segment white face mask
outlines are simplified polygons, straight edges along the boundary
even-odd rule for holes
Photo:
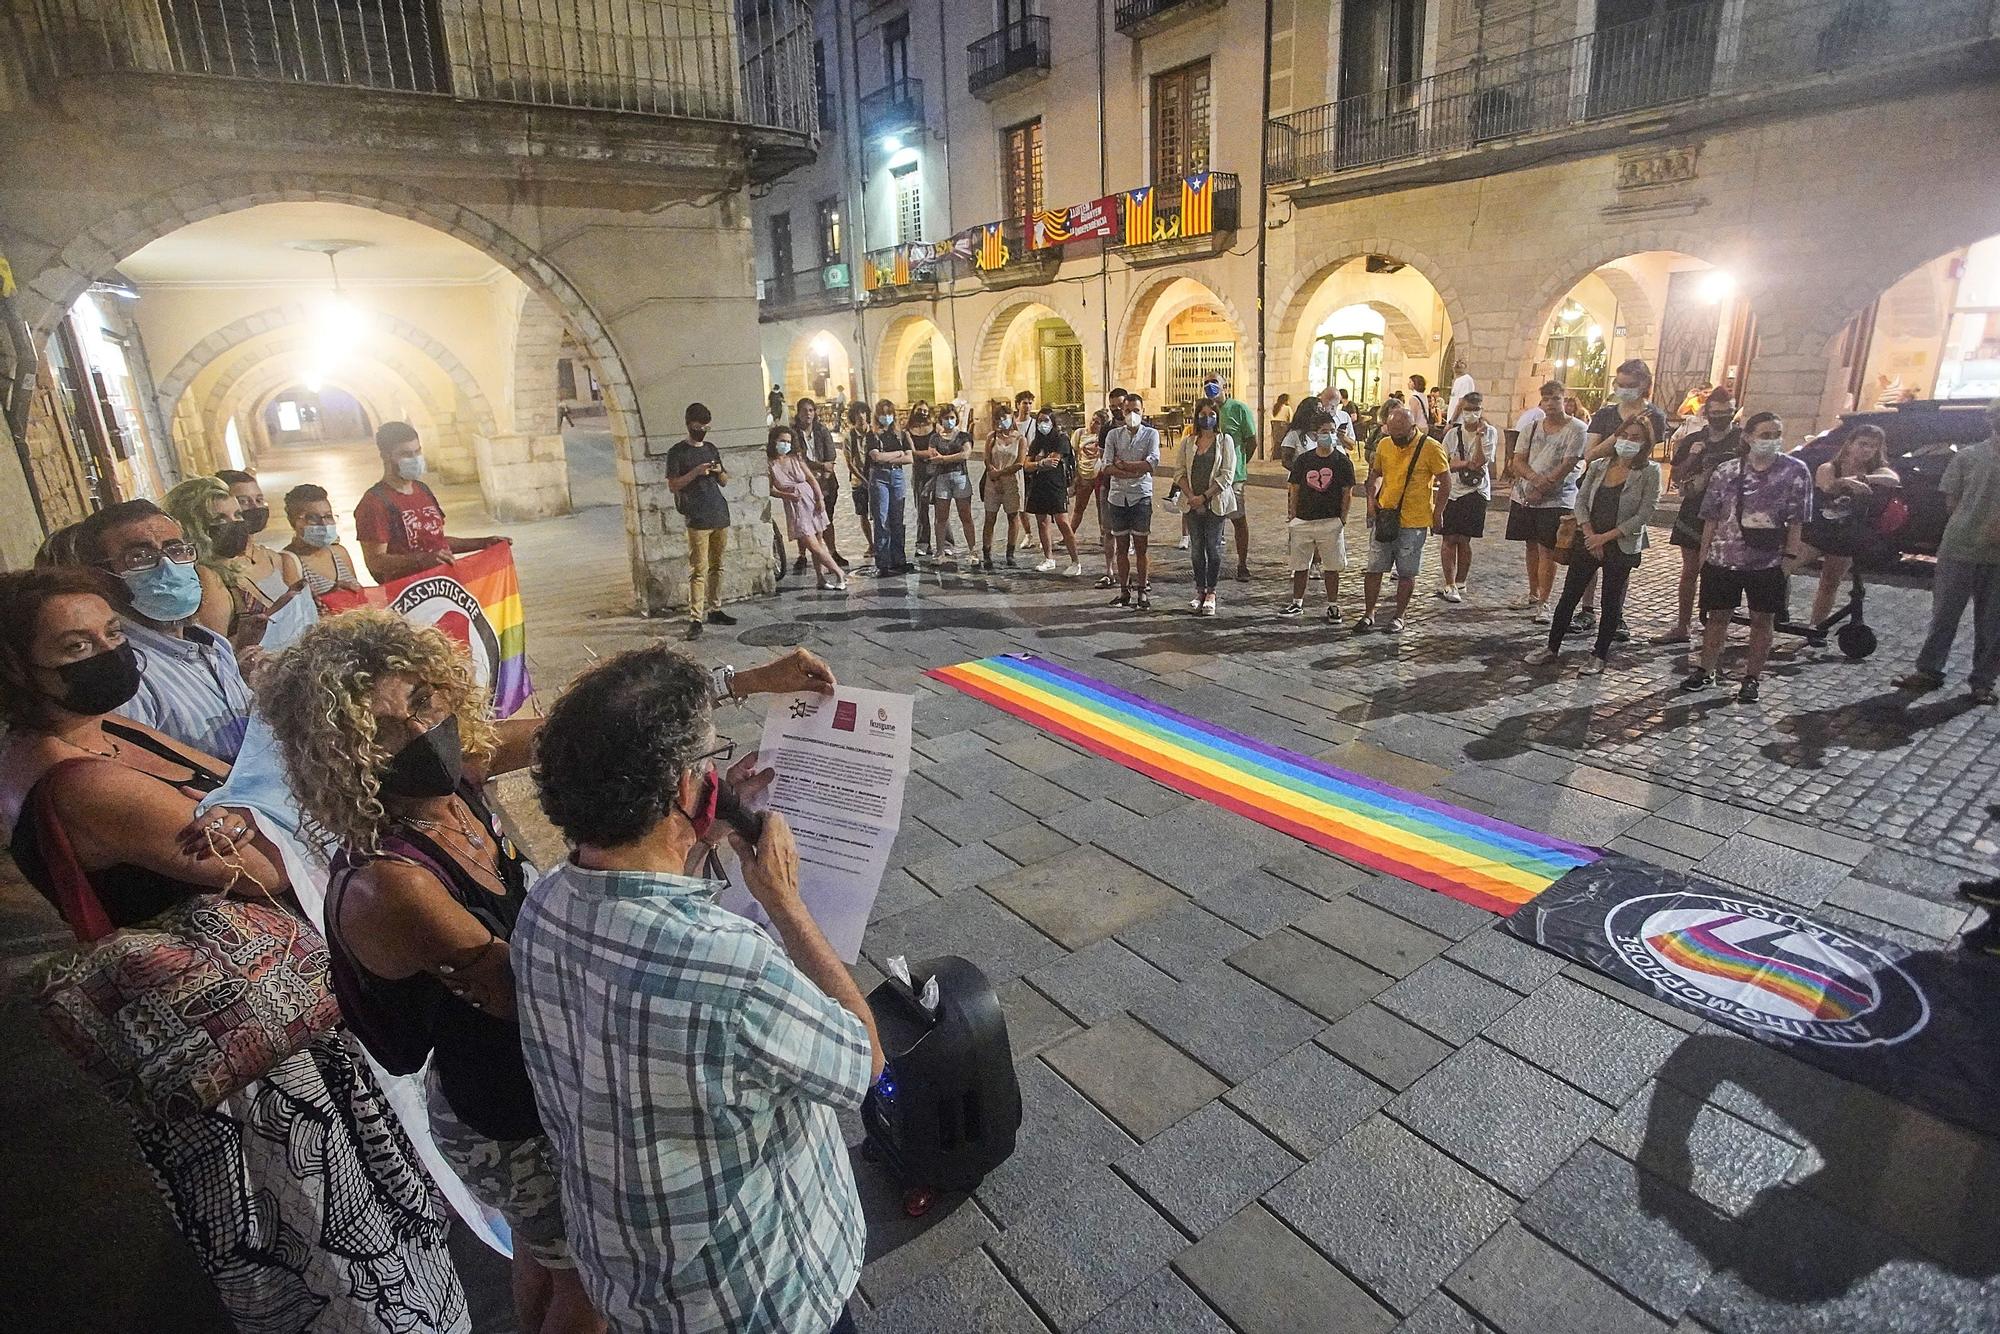
[[[1629,461],[1639,454],[1641,447],[1640,442],[1624,439],[1614,440],[1613,448],[1618,458]]]
[[[1623,404],[1638,401],[1641,397],[1641,390],[1633,386],[1618,385],[1613,388],[1613,397]]]
[[[1053,423],[1048,421],[1038,421],[1036,427],[1038,434],[1044,436],[1050,434],[1053,428]]]
[[[892,428],[895,423],[895,418],[893,414],[883,414],[877,416],[877,421],[879,426],[885,429]]]
[[[1768,459],[1773,457],[1779,453],[1783,445],[1782,437],[1777,438],[1751,440],[1749,445],[1750,453],[1759,458]]]
[[[1483,424],[1483,414],[1478,411],[1469,410],[1461,413],[1461,420],[1463,424],[1476,429]]]
[[[1332,433],[1320,433],[1315,437],[1314,444],[1317,451],[1323,454],[1331,452],[1335,442]]]
[[[775,444],[774,448],[777,455],[788,455],[792,450],[792,444],[788,441],[780,441]]]
[[[1129,428],[1136,429],[1142,424],[1142,415],[1136,411],[1128,411],[1125,418],[1125,422]]]
[[[998,420],[998,429],[1002,431],[1011,430],[1014,424],[1014,419],[1011,414],[1002,414]]]
[[[427,469],[425,457],[421,454],[400,458],[397,462],[397,473],[403,480],[418,481],[425,477]]]

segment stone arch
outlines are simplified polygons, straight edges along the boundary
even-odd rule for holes
[[[787,349],[783,375],[780,381],[787,401],[795,403],[798,398],[805,396],[809,376],[808,355],[814,343],[821,338],[828,339],[846,361],[847,375],[832,374],[829,387],[848,388],[846,381],[861,363],[851,338],[829,325],[802,331],[794,338]]]
[[[269,386],[245,392],[233,416],[237,423],[241,443],[246,420],[257,433],[259,446],[269,446],[270,442],[263,434],[263,419],[272,402],[289,389],[300,384],[299,377],[294,374],[275,377],[268,381]],[[324,388],[337,390],[351,396],[375,423],[389,419],[381,405],[377,386],[363,377],[343,373],[327,381]],[[268,466],[264,460],[246,450],[246,460],[256,466]]]
[[[356,384],[366,388],[364,403],[375,415],[378,424],[399,412],[410,412],[413,422],[426,437],[435,439],[452,415],[443,410],[422,384],[382,361],[359,359],[345,366],[335,381],[354,393]],[[246,428],[246,413],[252,418],[270,396],[301,380],[296,368],[276,357],[256,360],[225,372],[205,398],[198,417],[204,431],[220,433],[231,419],[237,420],[240,432]]]
[[[983,411],[983,400],[990,398],[1010,399],[1017,387],[1000,384],[1001,360],[1006,340],[1016,321],[1031,310],[1041,309],[1066,323],[1073,332],[1091,327],[1060,291],[1045,287],[1000,303],[983,322],[974,341],[974,356],[970,374],[961,376],[962,391],[977,413]],[[1083,362],[1087,394],[1092,388],[1092,359],[1086,355]]]
[[[453,475],[471,476],[470,442],[459,438],[461,426],[491,430],[491,415],[463,424],[458,400],[443,405],[431,392],[422,372],[424,362],[398,341],[378,341],[373,352],[352,357],[356,371],[392,381],[431,418],[427,438],[440,447],[439,467]],[[220,429],[221,423],[241,410],[241,385],[252,378],[270,374],[296,379],[296,371],[284,360],[305,344],[307,335],[301,326],[288,326],[244,345],[231,361],[211,363],[213,373],[199,403],[193,405],[204,432]],[[431,370],[442,375],[443,368],[431,362]],[[190,389],[201,383],[204,375],[198,374]],[[456,379],[451,380],[454,391],[460,389]],[[388,355],[401,350],[404,356]]]
[[[1173,299],[1163,319],[1169,320],[1194,307],[1206,304],[1223,313],[1236,335],[1238,362],[1255,371],[1248,329],[1233,301],[1188,266],[1175,266],[1156,274],[1132,294],[1115,346],[1113,381],[1130,384],[1140,377],[1139,358],[1147,325],[1161,312],[1161,302],[1169,300],[1167,293],[1176,283],[1186,281],[1200,287],[1202,295],[1188,293]],[[1243,396],[1247,386],[1239,384],[1232,388],[1239,398]]]
[[[513,429],[520,434],[543,434],[556,431],[558,419],[557,364],[561,357],[567,326],[560,313],[547,301],[524,287],[517,293],[514,335],[507,394]]]
[[[907,380],[910,363],[918,348],[921,334],[943,343],[951,360],[945,367],[938,368],[939,383],[947,386],[958,380],[955,354],[943,330],[930,315],[918,311],[906,311],[893,318],[876,339],[876,362],[874,370],[874,390],[879,397],[885,395],[901,403],[907,396]],[[948,395],[948,389],[941,389],[939,393]]]
[[[1457,337],[1471,328],[1464,301],[1446,269],[1427,254],[1401,242],[1385,237],[1372,237],[1322,252],[1308,261],[1272,306],[1279,314],[1277,324],[1265,347],[1284,349],[1287,356],[1296,348],[1304,315],[1322,283],[1344,264],[1371,255],[1381,255],[1413,268],[1430,284],[1444,307],[1446,322]],[[1303,381],[1303,372],[1293,375],[1288,367],[1288,377]]]

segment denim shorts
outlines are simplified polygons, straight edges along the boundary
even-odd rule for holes
[[[1126,535],[1149,536],[1152,523],[1152,500],[1148,497],[1128,505],[1106,504],[1106,528],[1111,535]]]
[[[1385,543],[1371,539],[1366,574],[1385,574],[1393,567],[1399,579],[1415,579],[1419,571],[1423,550],[1429,534],[1429,528],[1416,528],[1404,526],[1394,541]]]

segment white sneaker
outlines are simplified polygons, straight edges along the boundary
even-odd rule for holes
[[[1058,567],[1057,562],[1052,558],[1045,558],[1035,566],[1035,572],[1043,574],[1053,573]]]
[[[1433,590],[1433,597],[1443,600],[1449,600],[1452,595],[1451,585],[1445,584],[1441,584]]]
[[[1462,592],[1457,586],[1446,586],[1441,595],[1445,601],[1456,604],[1464,602]]]
[[[1524,656],[1522,660],[1525,665],[1538,666],[1547,665],[1558,661],[1559,655],[1544,646],[1533,651]]]
[[[1190,549],[1190,538],[1184,534],[1179,540],[1177,545],[1177,549],[1182,550],[1186,550]]]
[[[1537,608],[1540,604],[1530,597],[1524,597],[1512,601],[1508,604],[1510,609],[1531,611]]]
[[[1400,634],[1405,628],[1405,620],[1401,617],[1393,617],[1384,628],[1385,633],[1392,634]]]
[[[1216,615],[1217,610],[1214,596],[1210,595],[1201,602],[1200,615],[1211,617]]]
[[[1200,594],[1196,594],[1190,601],[1190,609],[1198,613],[1203,603],[1203,599]]]
[[[1545,624],[1552,619],[1545,603],[1536,603],[1532,605],[1531,622]]]
[[[1080,563],[1073,562],[1063,570],[1064,577],[1072,578],[1081,575],[1083,568]]]

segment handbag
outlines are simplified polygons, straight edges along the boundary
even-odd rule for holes
[[[1578,525],[1573,513],[1565,513],[1560,519],[1555,537],[1555,543],[1551,550],[1552,557],[1555,563],[1567,566],[1571,561],[1575,553],[1578,541]]]
[[[79,864],[44,784],[38,787],[26,817],[36,819],[40,850],[63,914],[82,944],[49,960],[38,971],[33,999],[44,1027],[110,1098],[146,1119],[165,1123],[209,1111],[340,1023],[341,1015],[330,985],[328,947],[316,929],[273,903],[199,893],[134,927],[116,929]]]
[[[1377,504],[1373,517],[1373,535],[1375,542],[1384,544],[1396,542],[1399,538],[1402,526],[1400,511],[1414,473],[1414,468],[1425,442],[1424,436],[1420,435],[1412,440],[1412,452],[1402,488],[1395,507],[1390,508]]]
[[[1735,520],[1747,548],[1762,552],[1783,551],[1787,538],[1786,530],[1781,528],[1747,527],[1742,523],[1747,466],[1740,463],[1735,485]]]

